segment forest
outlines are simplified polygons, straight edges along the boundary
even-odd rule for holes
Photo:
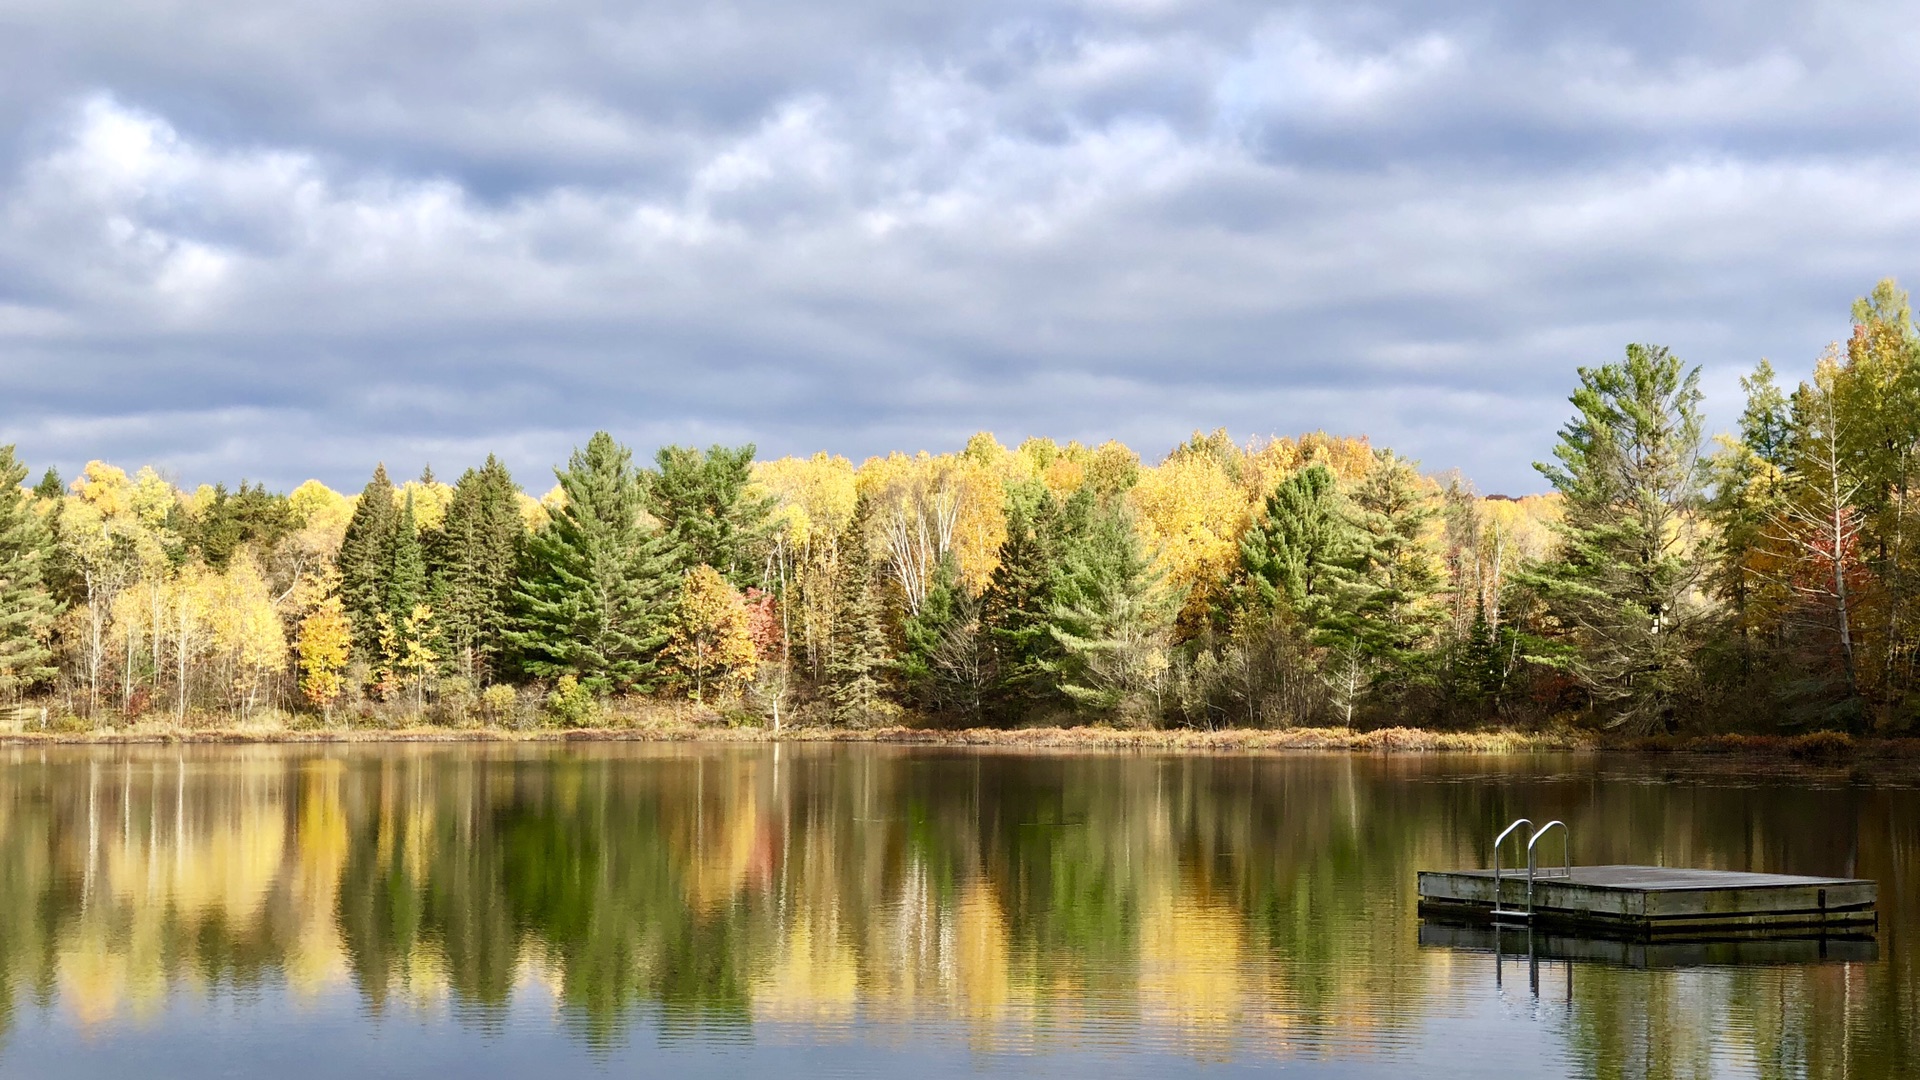
[[[1629,344],[1619,360],[1577,370],[1568,419],[1540,470],[1551,492],[1517,499],[1488,495],[1362,439],[1315,434],[1238,443],[1223,431],[1196,435],[1152,464],[1127,447],[975,436],[957,453],[757,460],[753,446],[667,447],[643,460],[605,431],[591,435],[536,498],[493,457],[446,484],[429,470],[397,484],[383,466],[352,496],[311,480],[284,494],[246,483],[182,490],[158,471],[91,462],[69,483],[50,469],[35,482],[13,447],[0,448],[0,686],[14,726],[89,730],[137,723],[618,727],[652,706],[742,726],[956,727],[1098,724],[1135,727],[1578,727],[1638,734],[1833,730],[1884,735],[1912,728],[1920,621],[1920,344],[1906,295],[1889,279],[1853,305],[1851,336],[1829,348],[1789,390],[1765,360],[1748,377],[1736,431],[1707,439],[1698,372],[1662,346]]]

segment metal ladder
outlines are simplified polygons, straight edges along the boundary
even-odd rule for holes
[[[1558,820],[1550,821],[1532,833],[1526,844],[1527,863],[1525,909],[1503,908],[1501,851],[1506,839],[1524,826],[1530,829],[1533,824],[1530,819],[1520,818],[1508,825],[1494,840],[1493,905],[1492,917],[1496,921],[1532,921],[1534,901],[1534,885],[1536,876],[1543,876],[1538,868],[1535,848],[1539,841],[1551,830],[1557,827],[1561,830],[1563,843],[1563,866],[1560,876],[1567,878],[1571,877],[1570,831],[1564,823]]]

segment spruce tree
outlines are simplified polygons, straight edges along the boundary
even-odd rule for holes
[[[404,500],[400,515],[389,535],[383,560],[385,567],[382,608],[398,626],[426,599],[427,582],[425,560],[416,520],[414,497],[410,490]]]
[[[657,677],[660,649],[667,639],[673,592],[680,580],[661,538],[642,527],[642,488],[628,449],[617,444],[606,432],[598,432],[556,475],[567,502],[541,530],[528,537],[515,590],[516,626],[507,635],[527,673],[542,679],[570,674],[599,693],[651,690]]]
[[[53,537],[32,506],[32,498],[21,485],[28,471],[16,458],[14,446],[0,446],[0,692],[13,694],[52,677],[55,672],[46,639],[60,607],[44,579],[54,548]]]
[[[1289,612],[1310,628],[1327,623],[1352,595],[1360,567],[1367,555],[1367,541],[1338,492],[1335,475],[1324,465],[1316,462],[1282,481],[1266,499],[1263,517],[1246,531],[1241,543],[1242,584],[1238,600],[1244,608],[1264,614]]]
[[[882,704],[885,687],[882,677],[890,659],[879,586],[865,539],[871,508],[864,495],[857,501],[855,513],[839,544],[840,564],[837,569],[833,646],[827,667],[828,695],[837,722],[857,726],[871,722]]]
[[[337,559],[342,605],[352,627],[354,646],[363,658],[373,659],[379,655],[379,614],[388,610],[386,576],[390,566],[392,538],[400,516],[394,502],[394,490],[383,464],[377,466],[372,477],[360,495],[344,535]]]
[[[455,485],[441,530],[430,553],[431,600],[452,662],[470,679],[483,680],[495,673],[506,643],[505,634],[509,627],[515,567],[527,529],[518,507],[518,489],[504,465],[491,455],[479,470],[468,469]]]
[[[998,561],[981,600],[981,620],[993,685],[992,695],[995,706],[1014,714],[1024,713],[1042,703],[1056,698],[1050,664],[1058,658],[1058,646],[1051,633],[1053,577],[1057,569],[1062,526],[1062,507],[1046,486],[1035,483],[1008,491],[1007,534],[998,551]]]
[[[659,522],[665,540],[681,572],[703,564],[718,570],[734,587],[743,589],[760,581],[761,561],[771,532],[771,514],[775,500],[751,489],[754,445],[730,449],[716,444],[704,452],[691,447],[669,446],[656,454],[656,468],[643,474],[646,510]]]

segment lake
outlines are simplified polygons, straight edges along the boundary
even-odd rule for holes
[[[0,748],[0,1077],[667,1076],[683,1077],[943,1076],[1168,1077],[1294,1073],[1310,1076],[1919,1076],[1920,776],[1835,769],[1784,769],[1699,757],[1044,754],[878,746],[553,744]],[[1739,966],[1630,956],[1616,962],[1562,961],[1421,941],[1415,870],[1488,865],[1493,833],[1517,815],[1568,822],[1577,863],[1632,862],[1876,878],[1881,883],[1878,943]]]

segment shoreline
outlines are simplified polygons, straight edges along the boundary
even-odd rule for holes
[[[0,747],[91,745],[262,745],[530,743],[598,742],[752,744],[870,744],[930,747],[1214,753],[1298,751],[1405,754],[1431,753],[1497,755],[1570,752],[1738,756],[1809,762],[1842,763],[1857,760],[1900,760],[1920,763],[1920,738],[1858,738],[1830,731],[1795,736],[1715,735],[1624,738],[1589,732],[1452,732],[1392,727],[1365,731],[1333,728],[1251,729],[1121,729],[1098,727],[973,728],[957,729],[894,727],[867,729],[737,727],[681,722],[635,726],[565,729],[548,728],[342,727],[299,729],[275,725],[244,725],[200,727],[142,726],[100,730],[0,732]]]

